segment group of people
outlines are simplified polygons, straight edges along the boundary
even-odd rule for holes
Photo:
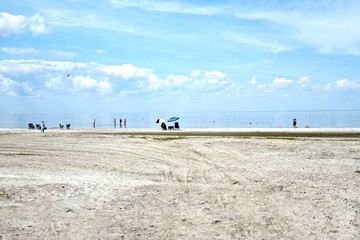
[[[40,125],[41,134],[42,133],[44,133],[47,128],[46,127],[44,121],[42,121]],[[121,129],[122,128],[122,124],[123,122],[121,118],[119,121],[119,125]],[[94,119],[93,124],[93,128],[97,127],[96,126],[96,119]],[[124,126],[126,129],[127,122],[126,118],[125,120],[124,118]],[[114,128],[116,128],[116,120],[114,117]],[[67,128],[70,128],[70,124],[67,124]],[[61,125],[60,126],[61,128]]]
[[[124,123],[124,126],[126,129],[127,121],[125,118],[124,121],[121,119],[119,119],[119,127],[122,128],[122,124]],[[94,119],[93,124],[93,128],[96,128],[96,119]],[[117,122],[116,123],[116,118],[114,118],[114,128],[116,128]]]
[[[119,122],[119,127],[122,128],[122,120],[120,117]],[[126,128],[127,121],[128,120],[124,119],[124,127]],[[114,118],[114,128],[116,128],[116,118]]]
[[[43,120],[40,126],[41,132],[41,133],[45,133],[44,132],[46,128],[44,121]],[[297,128],[297,121],[295,117],[293,120],[293,128]],[[122,119],[119,119],[119,127],[122,128],[122,123],[123,123]],[[94,119],[93,124],[93,128],[97,127],[96,126],[96,119]],[[128,120],[124,119],[124,127],[126,128],[127,121]],[[166,127],[165,123],[162,123],[161,126],[164,129],[166,129]],[[114,118],[114,128],[116,128],[116,118]]]

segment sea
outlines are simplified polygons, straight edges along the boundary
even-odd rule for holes
[[[292,128],[293,118],[297,118],[297,127],[330,128],[360,128],[360,110],[327,110],[307,111],[252,111],[206,112],[166,112],[152,113],[140,112],[118,113],[32,113],[0,114],[0,128],[13,128],[28,129],[29,123],[40,124],[43,120],[48,129],[55,128],[59,128],[60,124],[65,126],[70,123],[70,129],[86,129],[93,128],[93,123],[95,119],[95,128],[120,128],[119,120],[122,120],[122,128],[124,128],[124,121],[126,118],[126,128],[160,128],[159,124],[155,123],[157,119],[164,119],[169,127],[175,123],[166,121],[172,117],[179,117],[178,122],[181,128]]]

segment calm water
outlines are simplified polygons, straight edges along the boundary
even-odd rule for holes
[[[297,118],[298,127],[303,127],[307,126],[311,127],[332,128],[360,128],[360,110],[354,110],[350,111],[273,111],[219,112],[202,112],[180,113],[111,113],[103,114],[70,114],[66,113],[62,114],[4,114],[0,116],[0,128],[27,128],[29,123],[37,124],[44,120],[47,128],[58,128],[60,124],[71,124],[71,128],[92,128],[93,120],[96,119],[96,128],[114,128],[114,118],[116,118],[116,127],[119,128],[119,119],[127,119],[127,128],[160,128],[155,122],[157,118],[162,118],[166,120],[174,116],[180,117],[179,123],[181,128],[276,128],[280,127],[285,128],[292,127],[292,119]],[[174,125],[170,123],[167,125]]]
[[[156,119],[161,118],[166,120],[173,116],[180,117],[180,127],[187,128],[273,128],[284,127],[282,128],[292,127],[292,119],[296,118],[298,123],[298,127],[303,127],[307,126],[311,127],[354,128],[360,128],[360,110],[354,110],[352,111],[292,111],[260,112],[229,112],[177,113],[125,113],[91,114],[31,114],[4,114],[0,116],[0,128],[27,128],[29,123],[37,124],[44,120],[47,128],[58,128],[60,123],[64,125],[70,123],[72,128],[92,128],[92,122],[96,119],[96,128],[114,128],[114,117],[116,120],[116,127],[119,128],[119,119],[127,119],[127,128],[157,128],[160,126],[155,123]],[[169,122],[168,125],[173,125]]]

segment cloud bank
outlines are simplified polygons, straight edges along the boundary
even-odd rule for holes
[[[205,71],[195,70],[188,75],[177,75],[171,74],[164,77],[157,76],[152,69],[139,67],[131,64],[117,65],[106,65],[93,62],[89,63],[79,62],[42,61],[38,60],[4,60],[0,62],[1,80],[2,94],[16,96],[21,94],[25,95],[42,94],[40,95],[63,94],[83,94],[114,95],[147,93],[167,91],[183,91],[187,93],[225,92],[230,90],[235,91],[239,90],[234,82],[228,78],[225,74],[218,71]]]
[[[255,76],[246,84],[240,85],[238,82],[231,79],[225,74],[216,70],[206,71],[198,70],[194,70],[187,75],[182,75],[170,74],[166,76],[160,76],[155,73],[153,69],[139,67],[131,64],[117,65],[106,65],[93,62],[87,63],[83,62],[27,60],[2,60],[0,63],[0,78],[1,94],[6,96],[13,97],[22,95],[27,96],[47,96],[69,94],[77,94],[83,96],[119,96],[143,94],[142,95],[167,92],[177,92],[183,95],[195,96],[199,94],[209,97],[218,96],[230,96],[235,97],[244,94],[252,89],[258,89],[259,92],[253,94],[284,92],[289,95],[296,95],[298,89],[303,88],[326,91],[339,89],[360,92],[360,83],[353,80],[341,79],[322,85],[317,86],[307,77],[301,76],[298,80],[294,80],[283,77],[276,77],[266,82],[258,82]]]
[[[13,15],[9,13],[5,12],[0,12],[0,37],[8,37],[12,35],[16,35],[23,34],[30,32],[33,36],[37,36],[48,33],[48,29],[46,29],[45,24],[45,19],[41,15],[37,13],[30,17],[28,17],[21,15]]]

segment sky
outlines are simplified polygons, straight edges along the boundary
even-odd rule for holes
[[[208,0],[104,0],[100,1],[86,0],[11,0],[0,0],[0,113],[39,113],[48,112],[59,113],[144,112],[187,112],[242,111],[333,110],[360,109],[360,1],[356,0]]]

